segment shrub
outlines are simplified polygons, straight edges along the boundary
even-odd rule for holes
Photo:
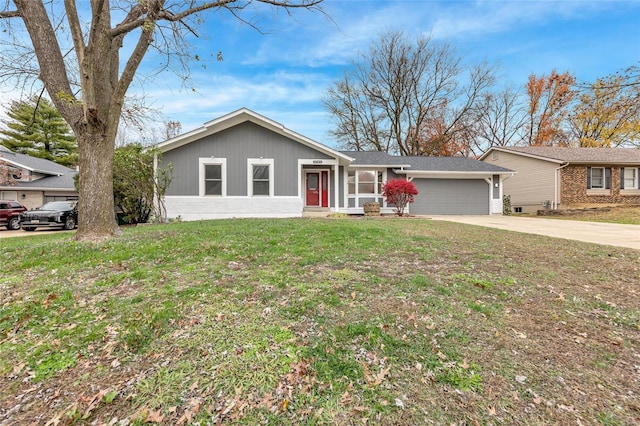
[[[418,194],[418,191],[413,183],[405,179],[392,179],[383,186],[383,195],[389,204],[393,204],[396,208],[394,210],[398,216],[403,216],[405,207],[414,201],[414,196]]]

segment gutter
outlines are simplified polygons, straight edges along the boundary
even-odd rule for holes
[[[567,162],[562,165],[554,170],[554,203],[553,210],[557,210],[557,207],[559,202],[558,197],[559,199],[559,171],[564,168],[570,165],[568,164],[571,164]]]

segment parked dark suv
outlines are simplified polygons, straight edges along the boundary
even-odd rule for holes
[[[37,209],[26,211],[20,215],[20,224],[23,230],[28,231],[33,231],[38,227],[61,228],[71,230],[75,228],[77,223],[77,201],[55,201],[47,203]]]
[[[20,213],[27,211],[27,208],[20,203],[16,201],[0,200],[0,226],[5,226],[9,230],[15,230],[20,229]]]

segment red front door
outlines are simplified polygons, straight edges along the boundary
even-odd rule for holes
[[[312,172],[306,174],[306,205],[311,206],[320,207],[320,173]]]
[[[317,172],[306,172],[306,206],[311,207],[322,207],[324,208],[329,207],[329,196],[328,192],[329,184],[329,171],[319,171]]]

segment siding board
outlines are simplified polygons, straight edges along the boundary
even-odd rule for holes
[[[298,187],[297,176],[298,159],[329,159],[332,158],[311,148],[250,122],[246,122],[169,151],[163,154],[162,161],[173,165],[174,178],[166,194],[170,196],[183,195],[197,196],[199,184],[198,179],[198,157],[209,157],[227,158],[227,196],[247,196],[247,158],[274,158],[275,196],[297,196]]]
[[[522,207],[524,212],[531,212],[541,208],[546,201],[554,201],[555,171],[561,165],[556,163],[513,154],[500,151],[496,160],[490,155],[482,161],[516,171],[515,175],[503,180],[503,194],[511,197],[511,205],[514,207]]]

